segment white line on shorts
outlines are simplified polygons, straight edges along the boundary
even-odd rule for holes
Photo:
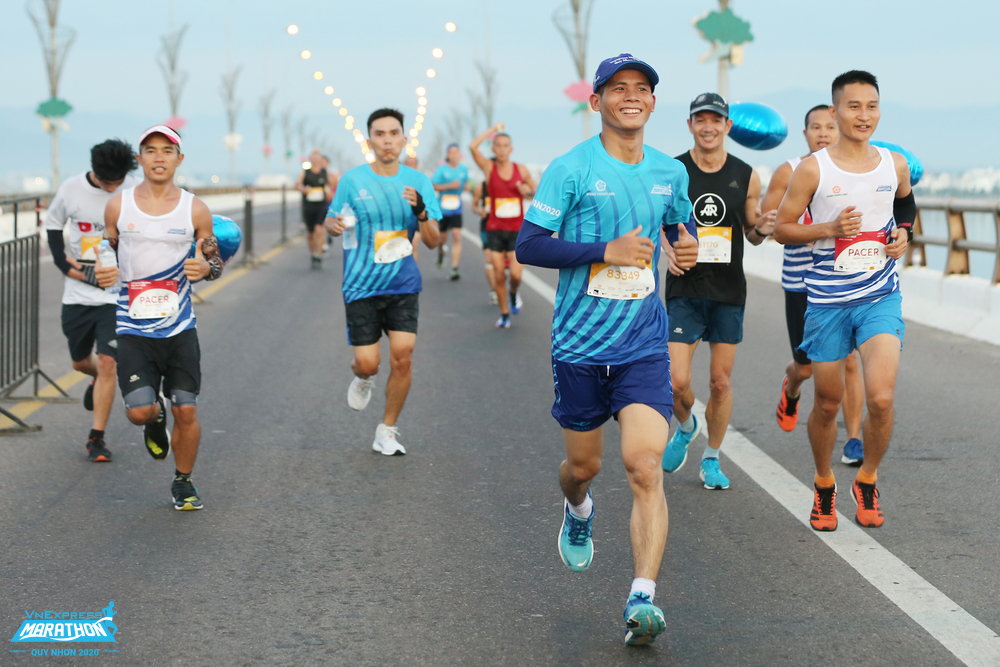
[[[871,584],[968,667],[994,667],[1000,664],[1000,636],[923,578],[854,523],[852,518],[839,513],[838,529],[833,532],[815,532],[808,524],[808,511],[812,503],[814,492],[744,436],[730,426],[723,440],[724,450],[729,458],[781,505]],[[556,291],[534,273],[524,269],[521,282],[533,289],[544,299],[554,305]],[[704,404],[697,400],[693,410],[705,424]],[[463,236],[481,247],[480,239],[463,228]],[[849,501],[847,493],[841,496]]]

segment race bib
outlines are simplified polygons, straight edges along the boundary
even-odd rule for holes
[[[97,249],[104,236],[83,236],[81,239],[81,260],[86,260],[92,262],[96,261]]]
[[[697,263],[721,263],[726,264],[730,263],[732,246],[732,227],[697,227],[699,249]]]
[[[325,192],[324,188],[320,187],[311,187],[308,191],[306,195],[306,200],[310,202],[324,202],[326,198]]]
[[[838,237],[835,241],[835,255],[834,270],[838,272],[852,272],[881,270],[884,266],[887,258],[886,251],[886,231],[873,231],[871,232],[861,232],[853,237]]]
[[[641,268],[633,267],[624,267],[603,263],[591,264],[590,271],[590,278],[587,293],[590,296],[620,300],[634,300],[644,298],[655,292],[655,275],[649,266]]]
[[[497,198],[495,201],[496,205],[495,210],[495,216],[498,218],[518,218],[521,214],[521,198]]]
[[[177,291],[177,280],[155,280],[153,281],[132,281],[128,283],[129,317],[133,319],[159,319],[173,316],[179,312],[179,297]]]
[[[461,206],[461,201],[460,196],[452,194],[444,194],[441,199],[440,206],[443,211],[453,211],[458,210]]]
[[[395,262],[413,254],[413,248],[406,230],[375,231],[375,247],[374,260],[376,264],[386,264]]]

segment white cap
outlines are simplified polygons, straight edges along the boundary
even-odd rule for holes
[[[182,143],[180,135],[173,129],[165,125],[155,125],[142,132],[138,142],[140,147],[148,136],[155,133],[160,133],[167,137],[170,141],[178,146],[178,151],[182,152]]]

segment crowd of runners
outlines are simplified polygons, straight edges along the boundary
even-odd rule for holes
[[[783,431],[796,429],[801,386],[812,377],[816,395],[807,423],[815,461],[814,500],[809,522],[818,532],[837,529],[837,486],[832,461],[841,406],[849,434],[841,462],[859,468],[849,486],[860,526],[883,525],[876,474],[893,433],[894,389],[904,333],[895,263],[905,252],[916,210],[904,157],[868,143],[880,120],[878,83],[867,71],[849,71],[833,80],[830,100],[805,113],[806,153],[778,168],[763,195],[760,175],[725,149],[731,123],[727,100],[711,91],[694,97],[686,120],[694,144],[675,158],[643,143],[644,127],[655,109],[658,74],[649,64],[623,53],[599,64],[589,105],[601,117],[601,132],[550,163],[537,186],[527,168],[511,160],[513,142],[500,123],[474,138],[468,148],[484,178],[473,185],[458,143],[447,146],[446,159],[429,177],[399,158],[407,141],[402,113],[384,107],[367,119],[368,144],[375,160],[334,177],[317,151],[298,178],[312,267],[319,268],[331,238],[343,237],[343,297],[353,373],[346,396],[350,408],[363,411],[370,401],[381,368],[381,335],[389,339],[385,405],[371,448],[384,455],[405,455],[398,424],[411,384],[422,281],[416,258],[418,243],[436,253],[439,270],[450,254],[449,279],[459,282],[464,206],[480,217],[486,281],[503,330],[524,307],[520,292],[524,264],[559,270],[552,326],[553,416],[563,430],[565,455],[557,474],[565,498],[557,552],[570,571],[586,571],[594,557],[595,500],[589,485],[601,469],[604,424],[613,417],[621,427],[621,453],[633,496],[630,530],[635,573],[624,611],[626,644],[648,644],[665,629],[664,615],[653,603],[669,525],[663,473],[679,473],[699,432],[708,436],[697,471],[706,490],[730,489],[719,459],[733,408],[731,377],[743,331],[747,286],[743,268],[744,245],[772,238],[786,246],[782,279],[792,357],[778,393],[776,420]],[[184,158],[180,134],[161,124],[141,133],[137,149],[113,139],[92,148],[90,170],[62,184],[44,221],[55,263],[65,275],[62,322],[74,368],[93,377],[83,403],[94,415],[86,446],[91,462],[112,461],[103,433],[114,401],[116,376],[128,420],[142,427],[147,451],[158,461],[174,449],[173,506],[180,511],[205,507],[191,476],[200,441],[197,400],[201,385],[200,354],[191,284],[220,277],[223,267],[207,204],[174,184],[174,173]],[[702,342],[709,347],[710,387],[703,425],[693,413],[692,360]],[[488,139],[493,156],[482,153]]]

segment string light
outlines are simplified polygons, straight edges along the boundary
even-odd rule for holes
[[[423,106],[427,104],[427,100],[426,97],[422,97],[418,98],[418,104],[419,106]]]
[[[435,48],[432,50],[432,54],[434,58],[441,58],[443,55],[443,50],[439,48]]]
[[[375,161],[375,158],[373,154],[369,153],[367,154],[366,155],[366,161],[370,163]]]
[[[320,80],[323,78],[323,74],[321,71],[318,71],[314,72],[313,77],[316,80]]]
[[[453,22],[446,22],[445,27],[446,31],[451,32],[455,32],[457,28],[456,24]]]
[[[360,144],[363,140],[363,138],[360,133],[354,135],[356,142],[358,142]]]
[[[300,55],[302,59],[307,60],[311,57],[312,53],[308,50],[303,50]]]
[[[409,135],[414,138],[417,137],[418,133],[419,132],[415,129],[411,129],[409,132]]]
[[[426,71],[427,78],[434,78],[436,75],[436,71],[432,68],[431,68]]]
[[[297,34],[299,30],[298,26],[294,24],[290,24],[286,29],[288,34],[293,35]]]
[[[423,96],[427,93],[425,88],[421,86],[422,87],[417,87],[415,93],[419,96]]]
[[[423,123],[424,121],[424,116],[422,115],[417,115],[415,118],[415,122],[418,123]]]
[[[415,138],[411,140],[411,145],[415,147],[418,146],[419,146],[419,140]]]
[[[420,115],[426,114],[426,109],[424,106],[420,106],[417,110],[418,114],[422,114]]]
[[[347,116],[348,112],[348,111],[345,107],[341,107],[339,111],[340,116]]]
[[[347,116],[345,120],[346,123],[349,124],[353,124],[354,122],[354,117],[352,116]]]
[[[324,88],[324,92],[328,95],[330,95],[334,93],[334,87],[332,86],[327,86]]]
[[[418,131],[422,130],[422,123],[418,122],[414,124],[413,128]]]
[[[337,107],[341,106],[342,102],[340,98],[334,98],[332,101],[333,106]]]

